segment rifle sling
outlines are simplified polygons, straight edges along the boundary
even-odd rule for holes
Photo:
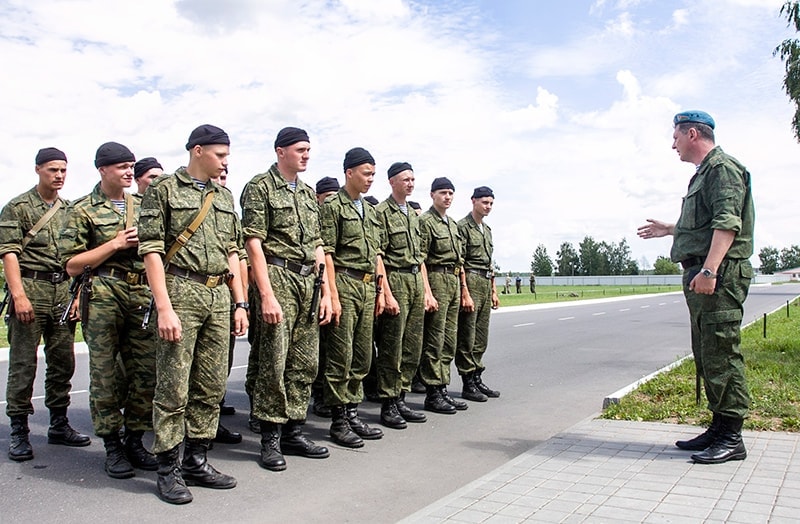
[[[43,228],[61,207],[62,203],[61,199],[57,199],[55,203],[39,220],[28,232],[22,240],[21,246],[23,251],[29,243]]]
[[[180,248],[187,244],[190,239],[199,227],[207,215],[212,203],[215,194],[211,192],[207,194],[200,210],[188,227],[178,236],[164,258],[164,265],[165,267]]]

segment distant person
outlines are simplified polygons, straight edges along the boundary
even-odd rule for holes
[[[529,280],[530,292],[533,294],[537,293],[536,292],[536,283],[535,276],[531,273]]]
[[[516,292],[519,295],[522,291],[522,280],[521,276],[518,275],[515,280]]]
[[[163,174],[163,166],[153,157],[145,157],[136,162],[134,166],[134,181],[137,186],[137,194],[142,196],[152,181]]]
[[[510,294],[510,288],[511,274],[510,272],[505,276],[504,281],[504,287],[503,294]]]
[[[692,347],[697,373],[703,380],[709,407],[713,415],[710,427],[702,434],[690,440],[676,442],[677,447],[698,452],[690,457],[697,463],[713,464],[745,459],[747,455],[741,433],[743,422],[748,414],[750,399],[746,383],[743,357],[739,348],[743,306],[754,273],[749,261],[753,251],[754,207],[751,190],[751,175],[739,161],[723,152],[715,143],[714,133],[715,123],[710,115],[702,111],[685,111],[674,116],[673,147],[681,160],[696,165],[696,170],[690,181],[678,221],[673,224],[650,219],[638,229],[638,235],[644,239],[674,235],[670,259],[681,264],[684,270],[684,293],[690,313]]]

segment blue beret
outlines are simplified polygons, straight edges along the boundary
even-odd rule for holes
[[[706,112],[698,110],[691,110],[679,113],[674,116],[673,123],[676,126],[682,123],[697,123],[706,125],[713,129],[715,128],[715,123],[712,117]]]

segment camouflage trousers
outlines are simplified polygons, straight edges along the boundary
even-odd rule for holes
[[[167,451],[180,444],[185,437],[200,439],[210,439],[215,436],[219,418],[219,404],[225,392],[230,330],[230,291],[224,284],[212,289],[194,281],[166,274],[167,288],[173,308],[181,322],[183,336],[179,342],[167,342],[159,337],[156,346],[156,374],[157,378],[153,406],[153,423],[155,435],[153,452],[157,453]]]
[[[260,305],[261,301],[259,292],[256,286],[251,284],[248,289],[248,300],[250,308],[248,335],[248,341],[250,348],[246,373],[245,390],[252,403],[256,382],[258,375],[259,353],[260,341],[263,324]]]
[[[62,326],[58,323],[69,299],[68,291],[69,282],[56,284],[23,278],[23,288],[34,309],[35,321],[30,324],[21,323],[12,313],[8,323],[8,341],[10,345],[6,394],[7,403],[6,413],[9,417],[33,414],[32,394],[37,368],[37,351],[40,340],[44,339],[45,373],[45,404],[49,409],[58,408],[66,408],[70,403],[71,380],[75,367],[74,349],[73,345],[75,328],[75,322],[69,322]]]
[[[393,295],[399,305],[400,313],[396,315],[383,314],[376,320],[375,333],[378,349],[376,363],[378,396],[385,399],[399,397],[401,392],[410,390],[411,382],[418,367],[422,350],[422,329],[424,321],[424,287],[421,273],[414,274],[391,271],[388,275],[389,284]]]
[[[713,413],[736,418],[745,418],[748,414],[750,399],[745,377],[744,360],[740,350],[740,332],[743,315],[743,304],[748,294],[753,271],[748,260],[729,260],[725,259],[718,270],[721,280],[719,288],[713,295],[700,295],[689,290],[688,272],[684,272],[684,292],[690,313],[692,348],[698,375],[703,379],[709,408]]]
[[[423,349],[419,367],[420,377],[426,385],[450,385],[451,363],[455,355],[456,349],[458,315],[460,307],[460,280],[456,275],[445,273],[430,273],[428,277],[431,290],[438,303],[438,311],[426,313],[424,323]]]
[[[465,375],[476,371],[481,373],[485,368],[482,359],[488,346],[489,328],[492,304],[492,280],[467,271],[466,276],[468,289],[474,304],[474,310],[468,313],[463,311],[459,313],[457,333],[457,347],[455,357],[455,362],[459,375]]]
[[[323,387],[324,403],[328,406],[344,405],[350,403],[360,403],[363,399],[362,381],[369,371],[372,359],[374,311],[375,305],[375,288],[373,283],[365,283],[345,275],[336,273],[336,284],[342,311],[338,326],[331,324],[323,326],[325,347],[325,381]]]
[[[152,329],[143,330],[141,326],[144,312],[150,302],[150,293],[146,285],[131,285],[122,280],[95,276],[92,280],[92,289],[88,307],[88,316],[82,323],[84,336],[89,348],[90,393],[89,398],[90,409],[95,433],[99,436],[111,435],[119,431],[122,426],[135,431],[147,431],[152,429],[152,411],[155,382],[155,335]]]
[[[283,424],[290,420],[305,420],[312,383],[316,376],[318,367],[318,326],[316,321],[310,322],[308,318],[314,285],[314,274],[304,277],[280,267],[268,265],[269,278],[277,300],[283,311],[283,321],[278,324],[262,324],[258,354],[258,374],[253,393],[253,413],[256,419]]]

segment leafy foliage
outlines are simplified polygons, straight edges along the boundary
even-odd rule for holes
[[[796,138],[800,142],[800,42],[796,39],[786,39],[774,49],[773,56],[777,55],[785,64],[785,74],[783,85],[786,93],[795,106],[795,113],[792,120],[793,131]],[[781,15],[787,17],[788,27],[794,27],[795,31],[800,31],[800,2],[794,0],[785,2],[780,11]]]

